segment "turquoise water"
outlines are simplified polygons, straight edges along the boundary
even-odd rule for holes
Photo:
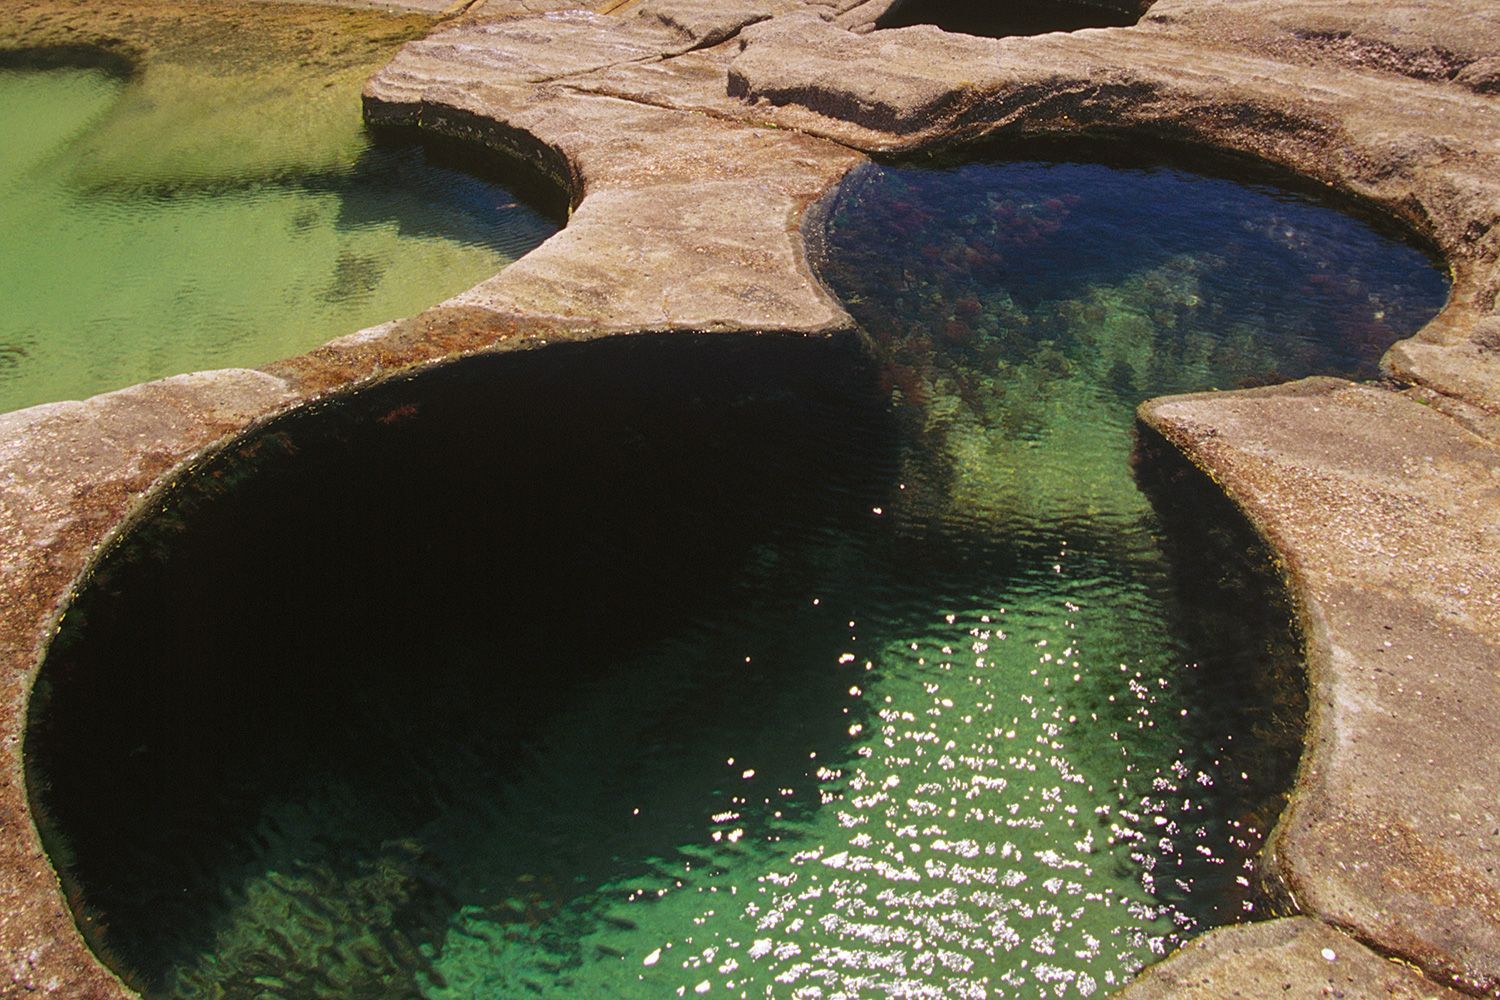
[[[419,150],[354,144],[340,165],[297,169],[294,154],[272,174],[176,174],[151,158],[164,152],[139,143],[126,164],[117,150],[104,173],[90,136],[116,124],[113,116],[127,85],[99,71],[0,71],[0,229],[7,244],[0,271],[0,411],[61,399],[75,399],[153,378],[209,368],[258,365],[303,352],[336,336],[420,310],[482,280],[553,233],[557,227],[497,186],[425,162]],[[152,124],[133,104],[136,131]]]
[[[1254,862],[1301,747],[1297,644],[1265,554],[1202,478],[1148,446],[1132,466],[1131,407],[1155,391],[1372,365],[1382,343],[1439,307],[1445,282],[1420,255],[1326,209],[1265,190],[1165,171],[1040,164],[979,164],[943,172],[876,167],[856,177],[829,207],[823,274],[865,325],[869,343],[693,336],[633,338],[476,360],[279,422],[176,485],[157,513],[109,554],[69,613],[42,670],[25,748],[33,799],[80,924],[105,958],[151,997],[874,996],[1100,996],[1205,927],[1261,915]]]

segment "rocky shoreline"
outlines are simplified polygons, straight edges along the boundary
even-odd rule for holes
[[[1383,383],[1314,379],[1279,387],[1151,400],[1139,419],[1220,483],[1282,559],[1306,635],[1311,706],[1307,753],[1266,867],[1304,916],[1212,932],[1141,976],[1127,996],[1500,995],[1500,553],[1500,12],[1479,0],[1379,3],[1372,0],[1159,0],[1134,27],[987,40],[920,27],[873,31],[887,0],[639,0],[602,15],[550,0],[489,0],[405,48],[365,86],[367,120],[480,144],[522,159],[569,190],[572,211],[566,229],[499,275],[419,316],[363,331],[266,368],[189,374],[96,397],[0,415],[0,650],[4,761],[0,776],[0,993],[84,997],[129,995],[83,944],[33,829],[23,785],[20,746],[29,687],[60,610],[102,546],[146,508],[155,492],[207,453],[289,408],[463,354],[654,331],[732,332],[822,337],[852,330],[853,322],[810,270],[802,227],[808,208],[869,155],[937,149],[975,141],[1107,135],[1221,151],[1269,164],[1401,220],[1449,261],[1455,285],[1447,307],[1424,330],[1387,353]],[[116,45],[134,20],[123,6],[93,20],[83,5],[27,0],[28,17],[0,34],[0,48],[74,46],[150,61],[150,47]],[[231,4],[248,24],[314,10]]]

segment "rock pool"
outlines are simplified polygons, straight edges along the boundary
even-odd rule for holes
[[[1299,750],[1295,644],[1263,554],[1228,514],[1204,506],[1190,479],[1148,457],[1131,476],[1131,411],[1146,395],[1321,371],[1354,372],[1441,304],[1444,280],[1418,253],[1300,198],[1170,171],[1034,163],[863,171],[828,205],[824,275],[867,329],[870,350],[784,338],[636,337],[472,361],[284,420],[194,470],[108,555],[73,607],[41,673],[26,747],[33,800],[85,933],[111,964],[150,996],[869,995],[1088,995],[1105,992],[1203,927],[1257,915],[1253,862]]]
[[[426,161],[420,149],[372,145],[357,134],[357,96],[344,94],[354,122],[338,151],[309,164],[298,150],[268,150],[275,139],[247,140],[248,148],[193,150],[139,140],[163,122],[129,85],[99,70],[0,70],[0,229],[6,233],[6,251],[0,262],[0,411],[92,394],[171,374],[219,367],[254,366],[299,353],[339,335],[420,310],[485,278],[556,231],[556,225],[497,185]],[[251,114],[245,123],[247,137],[262,127]],[[237,169],[236,160],[255,160],[254,171]]]

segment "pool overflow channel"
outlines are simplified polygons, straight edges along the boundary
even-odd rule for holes
[[[941,996],[1107,991],[1201,929],[1262,914],[1254,861],[1297,763],[1303,694],[1290,610],[1267,555],[1215,487],[1147,437],[1132,453],[1132,407],[1153,394],[1323,373],[1359,376],[1442,305],[1445,281],[1420,254],[1344,215],[1269,188],[1141,165],[1037,161],[863,167],[821,208],[820,270],[862,325],[864,341],[659,334],[462,361],[281,419],[195,468],[109,552],[80,591],[40,672],[26,744],[34,807],[82,928],[101,956],[146,995],[460,996],[559,991],[582,995],[894,993]]]

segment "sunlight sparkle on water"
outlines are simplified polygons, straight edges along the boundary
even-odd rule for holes
[[[1169,462],[1130,465],[1134,407],[1148,395],[1314,373],[1358,374],[1441,304],[1444,281],[1420,255],[1324,208],[1264,190],[1175,173],[1050,164],[974,164],[948,171],[869,167],[830,206],[823,276],[865,328],[871,349],[764,338],[634,337],[477,359],[280,423],[179,483],[163,510],[104,559],[44,663],[28,737],[28,771],[73,858],[83,915],[150,997],[260,996],[462,999],[478,996],[1089,996],[1105,993],[1207,926],[1255,915],[1254,860],[1296,761],[1302,705],[1288,614],[1260,551],[1214,493]],[[377,419],[398,404],[419,415],[395,427]]]

